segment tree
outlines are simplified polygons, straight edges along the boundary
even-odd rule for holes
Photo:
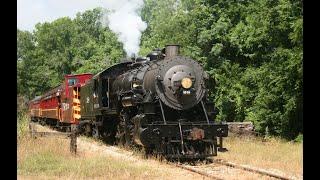
[[[164,1],[146,0],[142,13],[142,17],[148,24],[148,28],[142,35],[141,54],[146,53],[156,47],[162,47],[168,43],[176,43],[182,45],[182,54],[190,56],[200,62],[215,79],[217,83],[215,89],[211,89],[213,96],[211,97],[219,111],[217,120],[236,121],[250,120],[254,122],[258,131],[264,133],[267,126],[273,135],[280,135],[289,139],[295,138],[302,130],[302,31],[302,2],[286,0],[251,0],[235,1],[183,0],[179,1],[169,0]]]
[[[32,98],[36,95],[40,95],[51,88],[61,84],[65,74],[84,73],[96,73],[119,61],[125,54],[121,43],[117,41],[116,35],[107,27],[103,26],[101,21],[102,13],[102,9],[98,9],[89,10],[82,13],[78,13],[75,19],[71,19],[67,17],[57,19],[52,22],[41,23],[37,24],[33,33],[17,30],[17,57],[18,65],[17,70],[18,82],[18,94],[22,94]]]

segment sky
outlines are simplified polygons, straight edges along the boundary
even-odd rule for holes
[[[17,28],[21,30],[25,30],[32,31],[36,23],[50,22],[58,18],[68,16],[71,18],[75,17],[77,12],[83,12],[86,10],[92,9],[97,7],[112,8],[116,8],[121,5],[124,0],[17,0]]]

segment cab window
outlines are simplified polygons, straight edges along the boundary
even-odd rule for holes
[[[75,78],[71,78],[73,79],[68,79],[68,85],[71,86],[76,84],[77,83],[77,79]]]

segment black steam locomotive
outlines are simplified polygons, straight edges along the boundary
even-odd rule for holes
[[[218,146],[217,139],[228,136],[228,128],[226,124],[218,123],[213,122],[215,113],[213,104],[208,101],[208,83],[210,79],[199,63],[187,57],[179,56],[179,46],[175,45],[168,45],[162,50],[156,49],[145,57],[140,57],[130,61],[126,61],[115,65],[97,74],[82,87],[80,100],[81,108],[81,116],[79,128],[83,133],[104,139],[108,142],[118,144],[143,147],[147,153],[151,153],[160,154],[167,158],[194,158],[198,159],[216,155]]]

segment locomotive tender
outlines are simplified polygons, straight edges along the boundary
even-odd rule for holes
[[[210,79],[199,63],[187,57],[179,55],[179,45],[167,45],[163,50],[157,49],[150,53],[144,58],[140,57],[132,61],[128,61],[117,64],[99,73],[92,77],[88,77],[84,83],[75,82],[70,88],[69,93],[73,94],[73,102],[77,103],[69,109],[77,109],[81,112],[78,120],[71,122],[78,125],[79,132],[96,137],[102,138],[111,143],[133,146],[143,147],[147,153],[161,154],[167,158],[177,158],[198,159],[217,155],[217,138],[227,137],[228,133],[228,128],[227,124],[219,123],[214,122],[214,104],[208,101],[208,83]],[[40,118],[33,115],[34,119]],[[61,108],[59,103],[58,109]]]

